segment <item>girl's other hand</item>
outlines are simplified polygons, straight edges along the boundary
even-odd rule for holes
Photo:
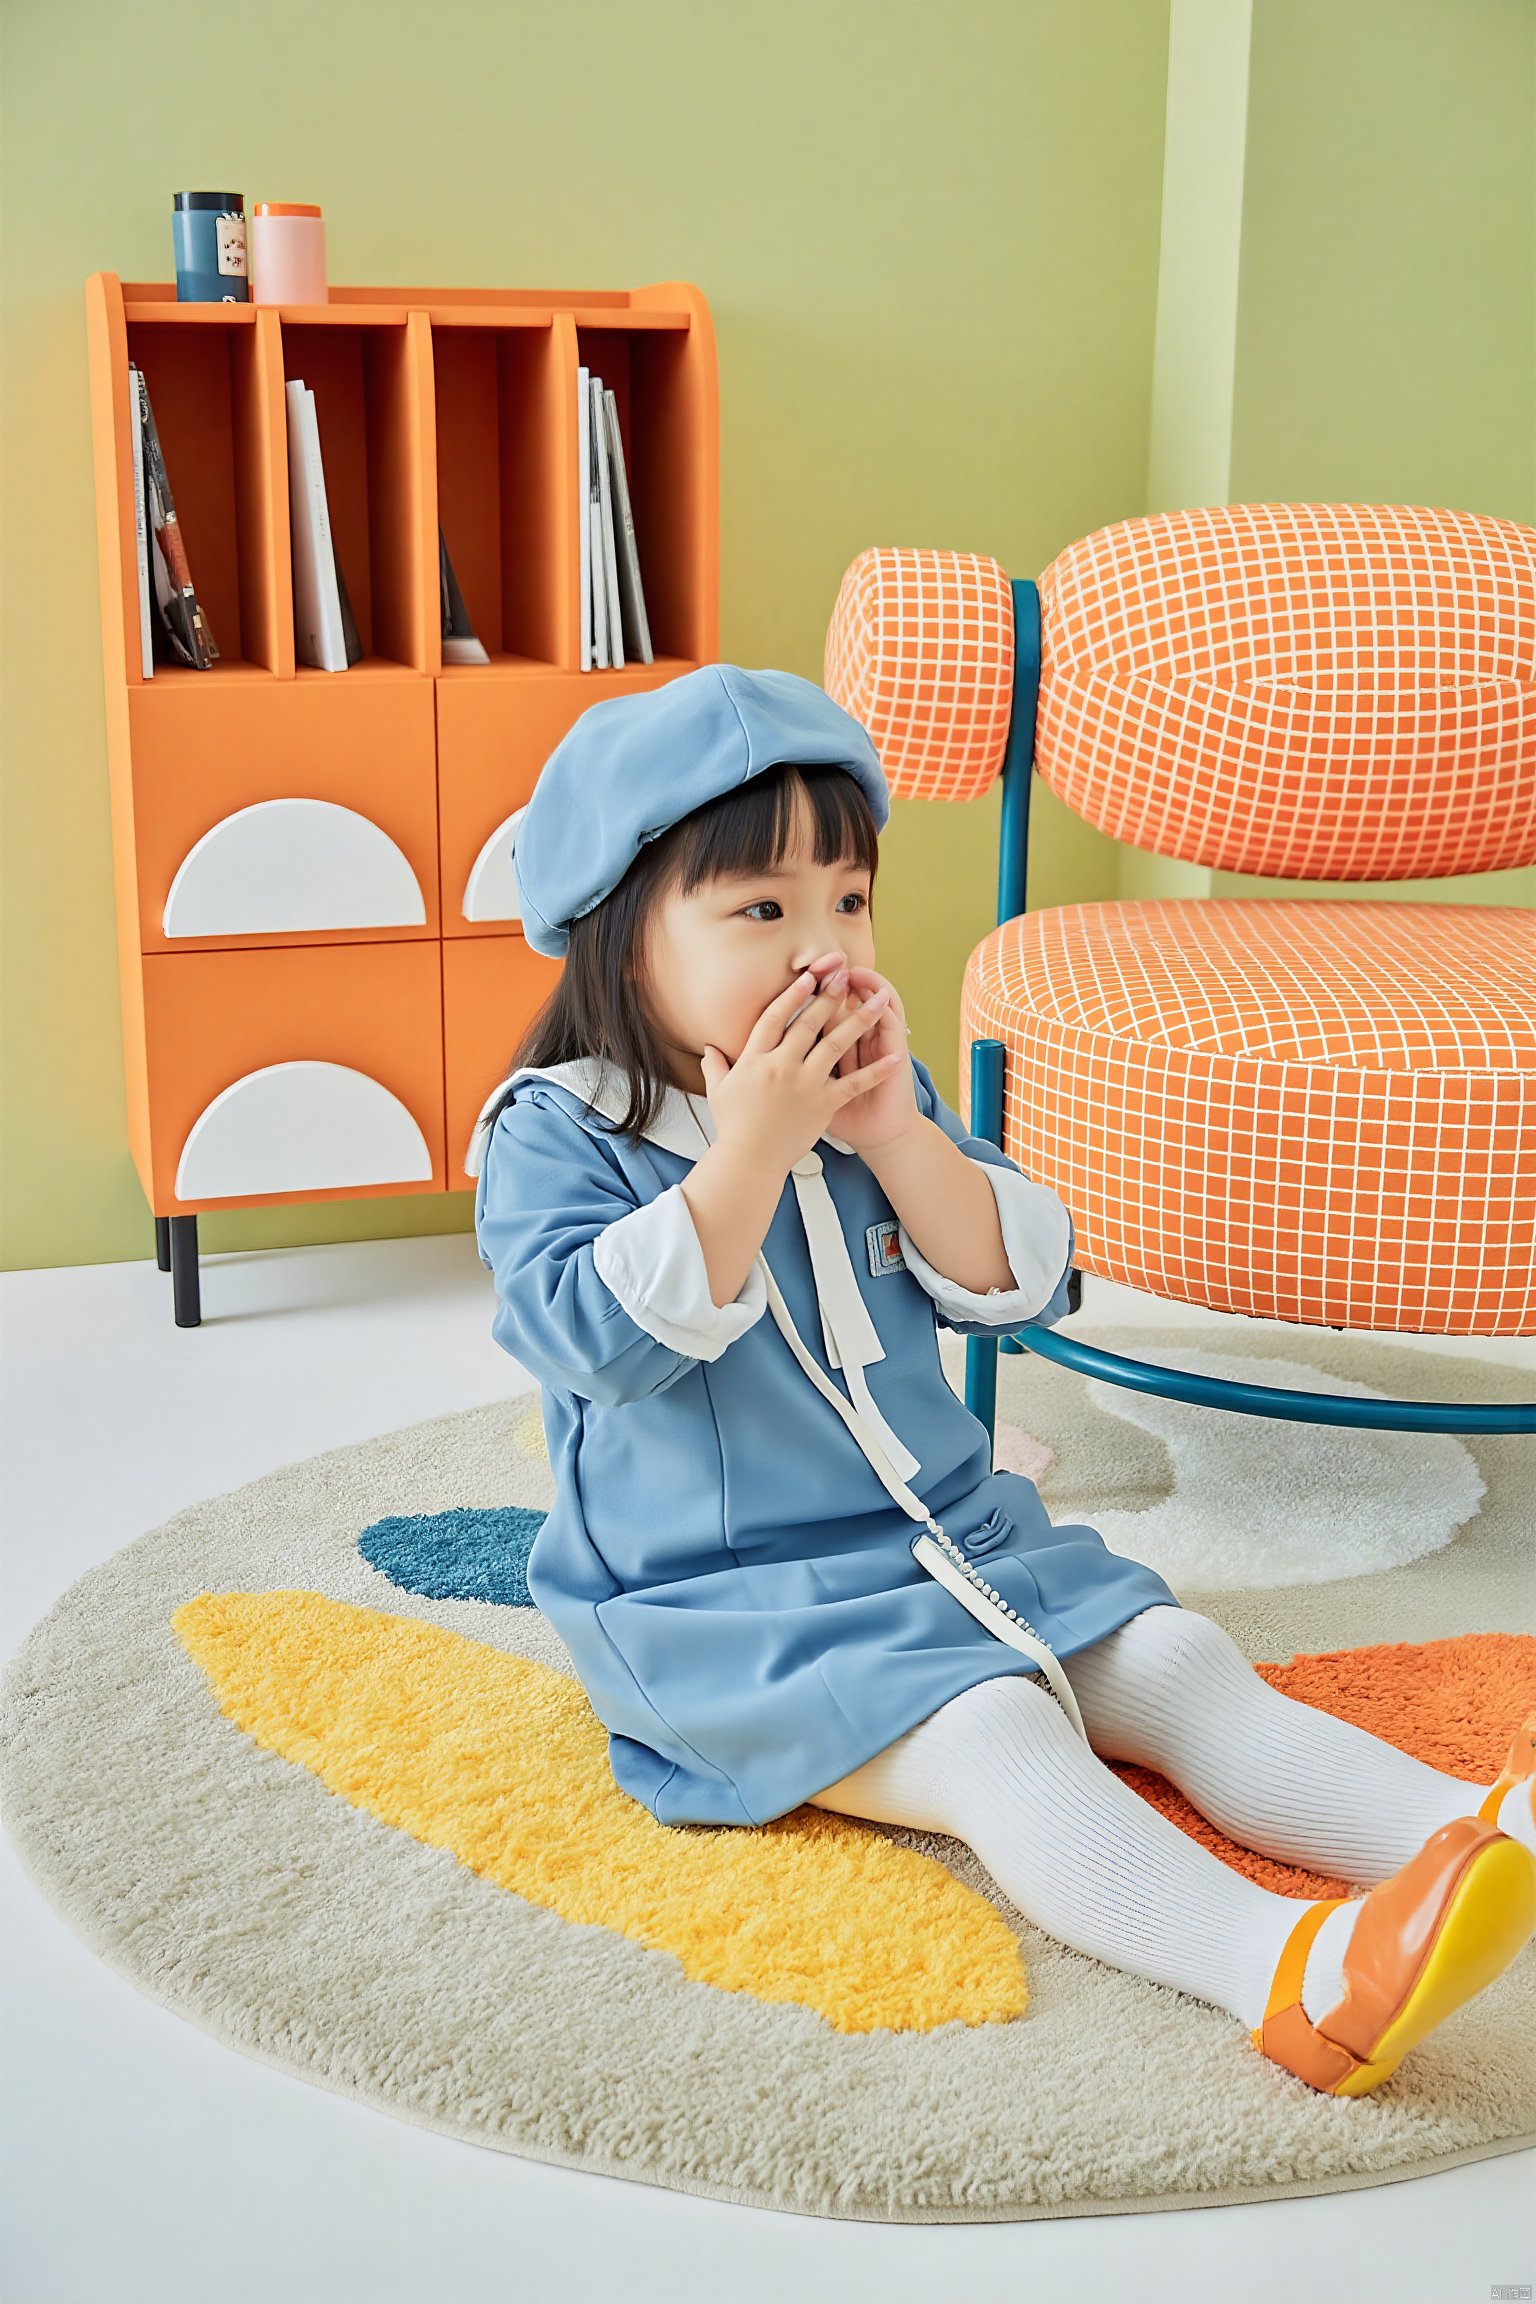
[[[846,997],[865,1020],[858,1042],[840,1058],[839,1067],[850,1075],[879,1064],[892,1052],[899,1054],[901,1065],[887,1065],[867,1089],[842,1108],[833,1132],[863,1155],[884,1148],[903,1137],[923,1117],[918,1109],[903,1005],[893,984],[873,969],[850,964]],[[885,1004],[870,1020],[861,1004],[870,993],[883,990],[889,995]]]
[[[912,1097],[904,1024],[899,1033],[900,1044],[861,1061],[855,1053],[862,1038],[879,1027],[882,1010],[895,998],[894,990],[870,972],[869,997],[851,1000],[849,987],[816,991],[814,972],[808,971],[764,1008],[733,1065],[719,1049],[707,1044],[700,1059],[718,1140],[731,1142],[747,1158],[784,1176],[826,1132],[842,1135],[841,1116],[899,1067],[907,1072],[906,1095]],[[848,1056],[848,1071],[837,1069]]]

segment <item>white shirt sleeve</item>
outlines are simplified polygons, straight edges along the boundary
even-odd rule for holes
[[[702,1360],[714,1360],[767,1310],[767,1292],[761,1264],[755,1260],[738,1296],[725,1306],[716,1306],[711,1296],[703,1249],[687,1202],[678,1183],[606,1227],[593,1241],[593,1261],[598,1274],[637,1325],[668,1347]]]
[[[898,1238],[907,1267],[937,1304],[952,1318],[1014,1328],[1031,1320],[1049,1304],[1061,1282],[1072,1246],[1072,1224],[1066,1205],[1052,1188],[1025,1177],[1017,1168],[977,1161],[994,1191],[1004,1245],[1016,1285],[1011,1292],[994,1286],[984,1293],[967,1290],[939,1272],[921,1256],[904,1225],[898,1223]]]

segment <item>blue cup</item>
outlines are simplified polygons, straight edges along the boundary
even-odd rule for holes
[[[242,195],[217,192],[180,192],[173,196],[173,240],[178,301],[249,302],[249,287],[245,215]]]

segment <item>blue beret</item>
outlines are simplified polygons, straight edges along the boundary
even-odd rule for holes
[[[618,885],[642,848],[695,809],[783,761],[837,765],[861,785],[879,831],[889,819],[889,788],[874,745],[864,726],[813,682],[784,671],[710,663],[648,691],[609,697],[585,709],[547,759],[530,800],[513,818],[513,866],[527,942],[542,955],[562,958],[568,950],[570,921],[589,912]]]

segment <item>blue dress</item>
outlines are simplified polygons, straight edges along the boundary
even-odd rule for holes
[[[716,1307],[681,1181],[715,1136],[707,1099],[670,1087],[659,1120],[639,1143],[616,1133],[627,1090],[613,1067],[594,1060],[516,1071],[487,1098],[465,1168],[476,1175],[476,1246],[495,1283],[494,1337],[537,1380],[557,1499],[536,1536],[526,1571],[532,1598],[561,1636],[608,1739],[614,1780],[664,1824],[761,1825],[850,1773],[963,1689],[999,1673],[1041,1671],[1082,1729],[1060,1661],[1176,1594],[1150,1567],[1111,1552],[1091,1525],[1053,1525],[1028,1478],[992,1469],[989,1436],[946,1379],[936,1329],[972,1336],[1063,1317],[1074,1230],[1065,1204],[986,1139],[971,1136],[912,1057],[917,1108],[989,1174],[1016,1289],[975,1294],[928,1265],[863,1159],[830,1133],[792,1169],[758,1257],[736,1301]],[[966,1577],[935,1550],[935,1525]]]

